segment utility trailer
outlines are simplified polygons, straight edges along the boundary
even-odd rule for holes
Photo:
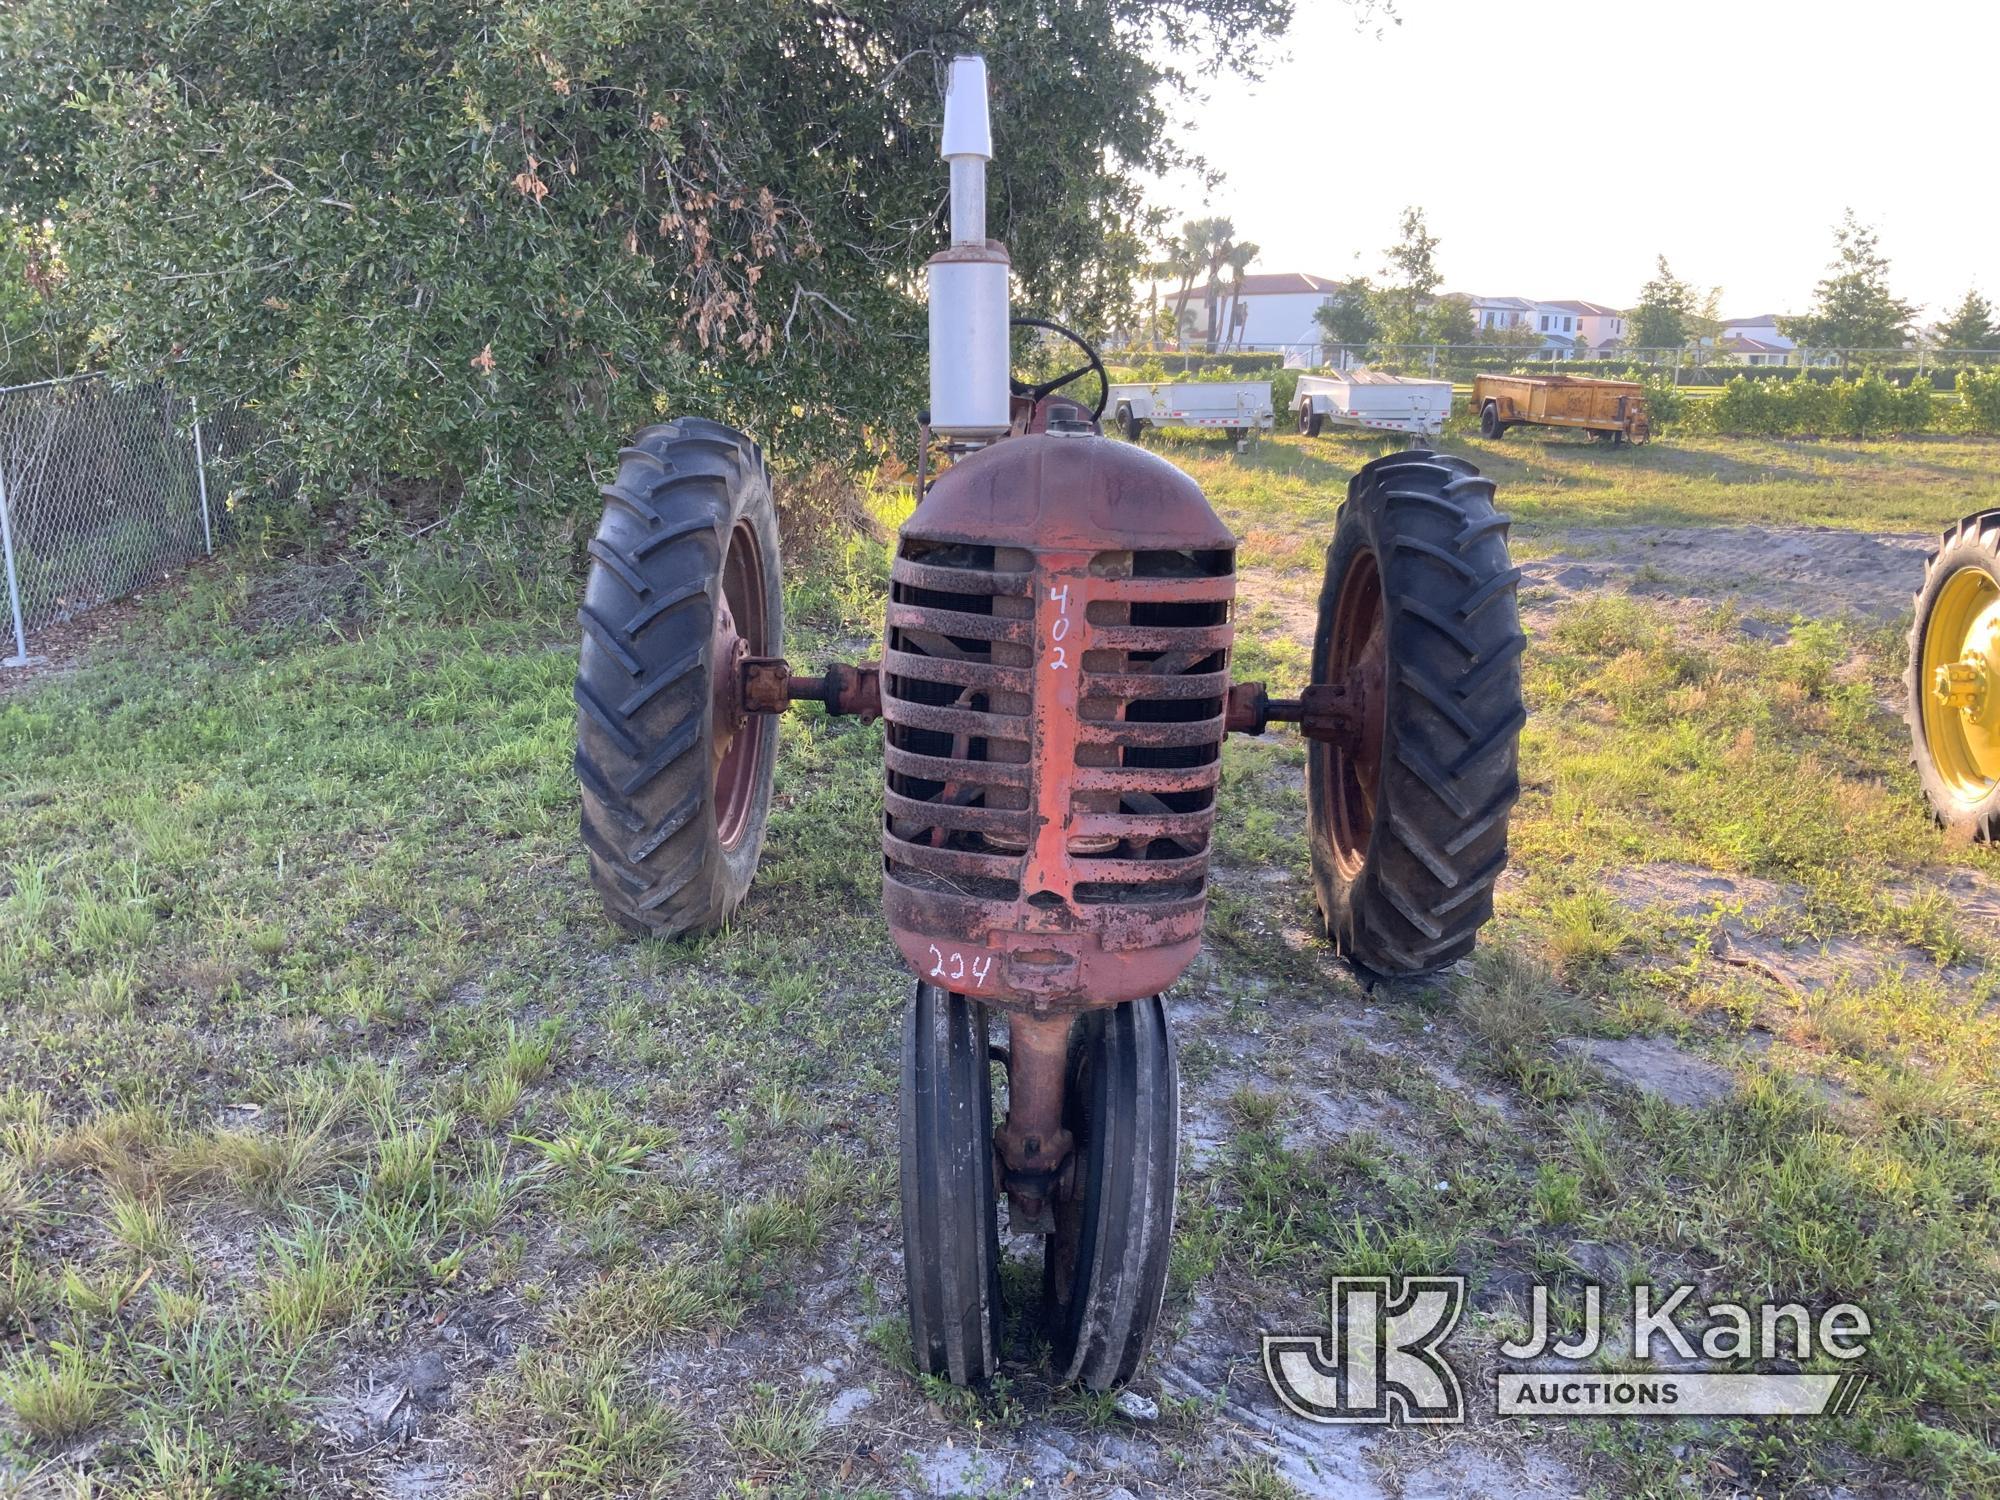
[[[1318,437],[1326,424],[1407,433],[1422,436],[1439,432],[1451,413],[1452,389],[1448,381],[1404,377],[1360,368],[1335,376],[1300,376],[1292,404],[1300,435]]]
[[[1562,375],[1528,376],[1480,374],[1475,378],[1472,396],[1482,435],[1495,440],[1515,425],[1544,425],[1587,430],[1602,441],[1643,443],[1651,437],[1643,387],[1638,383]]]
[[[1129,441],[1138,442],[1143,431],[1150,426],[1184,426],[1224,430],[1239,443],[1252,431],[1269,432],[1275,425],[1270,381],[1214,382],[1190,381],[1173,383],[1121,383],[1110,386],[1110,398],[1117,427]]]

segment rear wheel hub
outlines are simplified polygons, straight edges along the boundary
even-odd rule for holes
[[[2000,638],[2000,585],[1979,569],[1965,569],[1950,577],[1936,599],[1924,637],[1922,679],[1931,687],[1923,706],[1924,730],[1939,776],[1952,796],[1970,805],[1983,801],[2000,781]]]

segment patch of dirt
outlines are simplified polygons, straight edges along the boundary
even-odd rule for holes
[[[130,640],[141,639],[135,628],[162,604],[184,596],[201,578],[223,579],[234,564],[226,558],[198,561],[155,586],[94,608],[70,620],[27,630],[28,666],[0,666],[0,701],[74,672]],[[231,625],[245,634],[320,626],[338,629],[366,615],[372,579],[379,569],[365,561],[338,557],[323,563],[300,559],[244,582],[242,597],[229,616]],[[11,657],[17,648],[0,590],[0,658]]]
[[[1822,528],[1749,527],[1579,528],[1560,533],[1556,552],[1521,564],[1524,614],[1542,616],[1591,596],[1620,593],[1692,601],[1706,606],[1732,602],[1745,610],[1812,617],[1852,616],[1877,621],[1893,621],[1909,608],[1935,537],[1928,534],[1872,533]]]
[[[1961,964],[1941,970],[1923,950],[1893,942],[1841,934],[1818,936],[1803,931],[1804,893],[1798,886],[1671,863],[1630,866],[1605,875],[1603,884],[1615,900],[1632,912],[1660,912],[1675,919],[1705,921],[1715,936],[1712,950],[1720,962],[1759,972],[1786,988],[1812,992],[1844,982],[1869,984],[1894,971],[1940,972],[1948,979],[1972,981],[1983,971],[1981,964]],[[2000,884],[1975,871],[1962,870],[1903,886],[1896,893],[1906,899],[1933,892],[1941,893],[1957,907],[1965,933],[2000,934]]]
[[[71,620],[34,629],[27,633],[28,664],[24,666],[0,666],[0,700],[29,690],[55,678],[68,675],[122,638],[126,627],[141,614],[143,596],[136,595],[124,600],[116,601]],[[4,606],[4,589],[0,587],[0,657],[11,658],[17,649],[11,623]]]
[[[1266,605],[1277,615],[1283,635],[1310,647],[1317,626],[1317,605],[1321,579],[1318,573],[1286,573],[1273,568],[1253,566],[1239,570],[1237,599],[1244,612]]]
[[[1737,628],[1747,638],[1780,642],[1789,635],[1784,619],[1846,617],[1877,623],[1896,620],[1908,610],[1935,537],[1927,533],[1866,533],[1833,528],[1737,527],[1598,527],[1569,529],[1541,539],[1554,550],[1521,562],[1521,616],[1531,628],[1544,629],[1564,610],[1596,597],[1631,596],[1702,609],[1730,602],[1746,613]],[[1310,648],[1315,627],[1318,577],[1252,566],[1239,574],[1239,598],[1246,611],[1266,609],[1284,635]]]
[[[1586,1061],[1600,1073],[1639,1092],[1684,1108],[1698,1109],[1727,1100],[1736,1091],[1733,1077],[1727,1070],[1684,1051],[1661,1037],[1633,1037],[1624,1039],[1564,1038],[1556,1044],[1561,1050]]]

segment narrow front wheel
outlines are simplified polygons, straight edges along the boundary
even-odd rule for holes
[[[991,1081],[986,1011],[968,999],[919,981],[904,1016],[900,1112],[901,1194],[905,1263],[913,1357],[919,1370],[961,1386],[983,1384],[997,1370],[1001,1323],[998,1230],[993,1158]]]
[[[1056,1204],[1056,1230],[1046,1241],[1044,1266],[1044,1314],[1057,1378],[1103,1392],[1128,1381],[1135,1373],[1157,1324],[1166,1283],[1175,1209],[1178,1126],[1178,1058],[1162,999],[1154,996],[1090,1013],[1078,1021],[1072,1034],[1063,1119],[1074,1140],[1072,1164]]]

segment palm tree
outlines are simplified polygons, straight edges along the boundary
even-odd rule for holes
[[[1224,323],[1226,338],[1233,338],[1236,326],[1237,312],[1241,302],[1245,272],[1248,265],[1260,254],[1260,248],[1253,242],[1237,242],[1229,245],[1225,258],[1230,277]]]
[[[1229,262],[1229,253],[1234,244],[1234,225],[1228,218],[1217,216],[1197,222],[1203,233],[1203,247],[1206,257],[1207,280],[1205,288],[1205,305],[1208,351],[1213,352],[1217,345],[1219,331],[1217,315],[1222,272]]]
[[[1205,261],[1206,250],[1201,241],[1201,221],[1189,220],[1183,224],[1179,238],[1168,243],[1165,253],[1151,268],[1154,275],[1162,280],[1173,279],[1178,280],[1178,288],[1172,300],[1176,337],[1178,339],[1186,301],[1195,278]]]

